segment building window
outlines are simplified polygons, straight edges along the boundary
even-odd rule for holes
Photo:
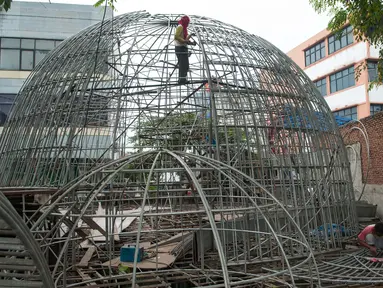
[[[376,81],[378,78],[378,63],[376,62],[369,62],[367,63],[368,69],[368,74],[370,83],[371,82]]]
[[[314,82],[315,86],[317,87],[320,92],[322,96],[326,96],[327,94],[327,89],[326,85],[327,83],[326,78],[324,78],[320,80]]]
[[[355,85],[355,81],[354,68],[353,66],[343,70],[330,75],[330,92],[333,93],[347,88]]]
[[[357,107],[355,106],[350,108],[349,108],[336,111],[337,112],[333,112],[334,116],[338,116],[346,118],[350,118],[354,120],[356,120],[358,119],[357,112]]]
[[[0,38],[0,70],[24,70],[29,71],[33,69],[50,51],[59,45],[62,40],[29,39],[15,38]]]
[[[349,27],[344,28],[342,32],[341,31],[341,36],[337,35],[333,35],[329,37],[328,38],[328,43],[329,47],[328,50],[329,54],[331,54],[353,43],[353,30],[352,26],[347,26]]]
[[[3,126],[5,122],[8,117],[15,99],[16,95],[17,94],[0,94],[0,126]]]
[[[7,70],[19,70],[20,62],[20,54],[18,50],[5,49],[1,49],[0,54],[0,69]]]
[[[317,44],[306,50],[305,51],[305,62],[306,66],[307,66],[325,57],[325,43],[323,40],[322,42]]]
[[[371,116],[374,115],[379,112],[383,111],[383,104],[370,104],[370,114]]]

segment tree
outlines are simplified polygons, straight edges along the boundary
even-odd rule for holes
[[[114,10],[116,10],[114,3],[118,2],[116,1],[118,0],[98,0],[94,5],[94,7],[99,7],[103,5],[105,3],[107,3],[107,6],[111,7]],[[3,8],[6,12],[7,11],[11,8],[11,4],[13,0],[0,0],[0,12]]]
[[[190,112],[176,113],[163,117],[153,117],[141,121],[136,130],[136,134],[130,138],[131,143],[136,143],[137,147],[141,146],[150,147],[167,147],[172,149],[170,150],[184,150],[193,147],[199,149],[203,149],[208,145],[209,139],[209,116],[201,111],[200,113]],[[242,128],[237,128],[229,127],[225,129],[221,127],[218,130],[218,138],[215,134],[210,144],[215,145],[217,139],[221,145],[230,144],[240,144],[246,141],[246,134]]]
[[[12,0],[0,0],[0,12],[3,8],[6,12],[7,11],[10,9]]]
[[[309,0],[316,12],[321,13],[328,12],[332,17],[328,25],[328,29],[333,32],[339,37],[341,34],[342,28],[348,23],[353,27],[353,31],[355,36],[358,41],[367,41],[372,45],[379,48],[378,75],[377,80],[373,82],[371,87],[375,85],[381,85],[383,81],[383,2],[380,0]],[[362,70],[366,69],[368,63],[362,63],[357,68],[357,78],[359,77]]]

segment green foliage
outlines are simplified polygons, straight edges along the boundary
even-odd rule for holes
[[[121,264],[119,264],[118,269],[120,272],[129,273],[130,273],[131,269],[127,266],[125,266]]]
[[[116,4],[117,0],[98,0],[94,5],[95,8],[100,7],[105,3],[107,3],[107,6],[111,7],[114,11],[117,11],[114,4],[115,2]]]
[[[175,114],[164,117],[152,118],[140,122],[140,128],[137,128],[137,134],[130,138],[130,141],[137,145],[146,146],[172,147],[173,150],[178,150],[182,149],[187,141],[190,146],[193,141],[200,143],[208,141],[209,129],[209,119],[200,118],[196,113],[182,113],[180,114]],[[246,134],[243,129],[231,127],[224,129],[222,126],[218,131],[218,139],[219,143],[224,145],[227,143],[231,144],[246,141]]]
[[[0,12],[3,8],[6,12],[7,11],[10,9],[12,0],[0,0]]]
[[[196,113],[183,113],[181,114],[169,115],[165,117],[152,117],[149,119],[142,120],[139,125],[141,127],[137,130],[137,134],[130,138],[130,141],[135,142],[137,146],[139,141],[141,146],[159,146],[163,147],[170,146],[178,146],[190,136],[190,131],[194,131],[194,135],[198,129],[195,129],[198,124],[196,120]]]
[[[328,25],[328,29],[333,32],[338,34],[348,22],[353,28],[355,37],[359,41],[368,41],[372,46],[380,47],[378,66],[378,78],[370,87],[377,85],[381,85],[383,81],[383,2],[380,0],[309,0],[316,12],[321,13],[327,12],[332,18]],[[357,72],[356,76],[359,77],[361,72],[366,68],[367,63],[363,63],[357,67]]]

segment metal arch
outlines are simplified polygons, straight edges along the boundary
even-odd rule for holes
[[[144,152],[131,156],[127,156],[121,159],[118,159],[114,161],[110,162],[103,166],[97,168],[92,171],[90,171],[85,175],[81,176],[74,180],[66,186],[56,192],[57,199],[52,203],[46,203],[37,210],[32,217],[36,216],[39,218],[33,223],[32,230],[36,229],[46,217],[50,215],[56,205],[60,203],[69,193],[75,190],[78,186],[80,184],[88,179],[92,176],[101,171],[102,169],[107,168],[113,165],[119,165],[122,161],[128,160],[127,163],[133,161],[138,158],[153,153],[150,151],[148,152]],[[37,216],[40,211],[43,214]]]
[[[144,211],[144,207],[146,203],[147,197],[148,199],[148,194],[150,183],[153,173],[153,171],[161,154],[160,150],[156,155],[150,170],[145,188],[141,207],[141,211],[139,220],[139,224],[143,222]],[[132,283],[132,287],[136,287],[136,281],[137,265],[138,253],[139,253],[138,249],[136,249],[134,255],[134,263],[133,270]],[[137,234],[136,247],[139,247],[142,228],[141,224],[138,228]]]
[[[358,123],[363,129],[354,126],[350,127],[349,128],[343,136],[344,141],[350,137],[352,131],[355,130],[359,131],[362,135],[365,141],[366,148],[367,154],[367,162],[366,179],[361,192],[357,200],[360,201],[363,196],[368,181],[368,177],[370,168],[370,161],[371,163],[370,154],[370,145],[369,138],[366,127],[365,126],[361,121],[357,120],[354,120],[349,123]],[[352,125],[354,124],[350,124],[348,125]]]
[[[16,233],[17,237],[26,248],[30,255],[40,274],[41,279],[43,283],[44,287],[49,288],[54,287],[53,281],[46,259],[28,227],[9,201],[1,191],[0,194],[0,218],[4,220],[12,229]]]
[[[247,175],[236,169],[216,160],[190,154],[190,155],[183,153],[183,156],[188,157],[194,158],[198,158],[202,161],[208,165],[213,167],[229,178],[232,178],[223,171],[220,171],[219,165],[230,169],[239,174],[245,178],[249,181],[257,186],[261,189],[278,205],[279,205],[294,226],[295,226],[303,241],[299,244],[305,245],[310,252],[306,260],[301,262],[298,266],[302,265],[306,262],[311,258],[314,262],[315,269],[318,274],[319,273],[313,252],[304,234],[300,228],[286,209],[274,196],[261,185],[256,181]],[[294,279],[292,269],[290,266],[287,255],[284,253],[282,245],[278,238],[276,233],[272,227],[272,225],[267,220],[267,218],[254,200],[250,198],[250,197],[244,189],[239,186],[238,187],[245,195],[249,196],[249,199],[253,204],[259,210],[261,214],[266,220],[267,224],[276,240],[278,245],[282,248],[282,252],[287,264],[290,276],[292,280],[292,284],[294,285]],[[321,280],[318,278],[319,282]]]
[[[94,198],[106,184],[109,181],[102,181],[100,182],[101,186],[96,185],[98,189],[92,189],[86,201],[83,206],[80,216],[77,212],[71,212],[63,217],[71,216],[72,214],[76,214],[76,220],[74,220],[74,226],[71,227],[71,230],[68,234],[61,252],[57,260],[57,264],[52,275],[55,275],[55,271],[57,271],[60,260],[64,254],[68,246],[69,241],[75,241],[76,237],[73,232],[79,220],[84,216],[85,206],[90,204]],[[138,155],[128,156],[107,164],[103,167],[98,168],[97,170],[104,169],[118,163],[118,165],[108,177],[109,180],[114,177],[127,163],[131,163],[133,160],[148,154],[155,154],[156,156],[153,162],[147,182],[142,203],[142,205],[145,205],[146,197],[148,190],[150,176],[158,160],[161,151],[149,151]],[[234,183],[239,180],[234,177],[224,172],[221,167],[225,167],[234,172],[244,177],[257,185],[262,189],[265,189],[251,178],[237,170],[216,160],[207,158],[203,158],[206,163],[224,175]],[[253,283],[257,281],[284,274],[284,271],[275,271],[271,275],[263,276],[259,276],[252,279],[231,282],[227,281],[224,287],[236,287],[236,285],[243,285]],[[277,235],[268,221],[267,223],[271,230],[271,233],[279,244],[283,253],[283,248],[278,239],[279,238],[292,241],[305,247],[310,250],[310,248],[302,233],[303,238],[302,240],[290,238],[288,235]],[[200,188],[198,182],[193,173],[183,159],[179,157],[180,152],[176,153],[166,150],[163,151],[174,157],[179,161],[181,165],[193,179],[193,183],[195,184],[197,189]],[[292,283],[295,283],[293,278],[297,275],[293,271],[301,266],[306,265],[311,258],[315,266],[315,259],[312,259],[313,255],[311,251],[307,258],[292,267],[288,265],[288,269],[290,273]],[[255,206],[254,207],[263,215],[262,211],[258,205],[250,198],[250,195],[241,186],[246,187],[245,183],[238,182],[237,186],[249,199]],[[82,179],[77,181],[74,185],[70,185],[69,189],[65,193],[57,192],[58,196],[66,195],[78,186],[79,183],[84,182],[90,177],[86,174]],[[218,230],[214,223],[214,217],[210,215],[209,219],[212,226],[212,231],[218,244],[220,243],[217,232]],[[51,206],[48,211],[46,211],[42,218],[46,219],[50,212],[61,205],[65,205],[65,203],[61,204],[56,200]],[[268,192],[264,190],[274,202],[283,209],[283,205],[276,199]],[[204,205],[206,213],[210,213],[209,203],[206,200]],[[185,159],[197,157],[195,155],[182,153]],[[293,219],[285,209],[287,218],[289,218],[293,225],[297,226]],[[133,269],[133,281],[132,285],[134,286],[136,277],[135,267]],[[139,224],[143,221],[144,212],[140,212]],[[139,227],[137,237],[137,243],[140,239],[140,225]],[[222,269],[225,269],[227,274],[227,268],[225,263],[222,264]],[[257,231],[251,231],[241,230],[243,232],[254,233]],[[287,263],[289,262],[287,255],[283,254]],[[204,191],[201,190],[199,194],[204,197]],[[225,262],[223,255],[221,251],[221,258]],[[90,175],[94,175],[95,171],[91,171]],[[36,226],[33,230],[40,230]],[[134,267],[138,264],[135,260]],[[84,284],[88,282],[82,282],[78,284]],[[221,287],[219,284],[215,287]],[[139,252],[136,249],[136,254]],[[268,218],[264,215],[265,219]],[[41,222],[40,220],[35,223]],[[58,200],[64,200],[62,198]],[[299,227],[297,227],[297,228],[299,232]],[[108,278],[103,278],[104,280]]]
[[[199,183],[195,175],[182,158],[172,152],[168,150],[165,150],[168,154],[174,157],[181,165],[186,171],[189,176],[190,176],[201,199],[210,223],[214,237],[215,243],[216,241],[219,258],[221,263],[223,276],[225,284],[225,288],[229,288],[231,287],[230,283],[228,270],[226,264],[227,264],[224,255],[222,247],[221,241],[215,222],[214,217],[210,210],[209,204]]]

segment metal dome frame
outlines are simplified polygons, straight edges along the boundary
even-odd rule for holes
[[[217,250],[221,265],[210,272],[222,271],[222,277],[216,287],[227,287],[273,279],[277,275],[287,274],[291,282],[302,275],[294,270],[298,267],[294,259],[303,259],[312,275],[318,275],[314,254],[342,247],[342,241],[356,231],[357,223],[350,169],[345,148],[334,118],[326,102],[309,79],[294,62],[269,42],[235,27],[216,20],[193,15],[190,30],[196,35],[197,45],[189,49],[189,82],[180,86],[177,80],[178,65],[173,45],[173,36],[179,15],[150,14],[141,11],[121,15],[92,26],[64,41],[35,68],[20,91],[0,139],[1,151],[0,186],[7,187],[57,189],[50,199],[27,220],[36,240],[44,248],[44,253],[55,254],[53,277],[58,286],[67,284],[71,287],[92,281],[75,282],[67,270],[75,266],[82,241],[89,240],[98,252],[116,255],[113,224],[128,205],[132,210],[146,204],[149,188],[153,186],[159,198],[150,199],[162,207],[153,214],[142,209],[138,221],[151,214],[166,217],[188,213],[193,216],[189,226],[174,223],[173,231],[178,224],[181,232],[197,233],[196,223],[202,219],[200,214],[205,212],[214,244],[210,249]],[[232,225],[247,225],[238,214],[247,209],[252,213],[253,232],[266,237],[264,243],[255,236],[249,240],[259,251],[243,246],[230,247],[222,239],[221,230],[232,233],[250,233],[244,228],[217,228],[216,222],[229,225],[225,219],[216,220],[216,215],[233,214]],[[250,272],[255,277],[233,281],[237,276],[229,275],[226,261],[230,255],[249,255],[252,261],[242,260],[239,270],[257,263],[267,272],[265,276]],[[183,213],[164,212],[172,201],[189,201],[191,197],[204,212],[188,209]],[[200,258],[184,262],[194,266],[188,273],[205,271],[206,251],[196,248],[201,254]],[[105,248],[93,243],[94,239],[77,225],[81,222],[89,230],[98,230],[105,238]],[[108,263],[104,277],[95,277],[100,281],[113,281],[119,278]],[[121,235],[137,233],[132,239],[138,244],[142,227],[138,225],[134,232],[119,231]],[[283,268],[276,272],[265,264],[280,261]],[[135,261],[131,277],[133,286],[139,273]],[[108,212],[95,217],[98,202]],[[162,229],[152,223],[153,234],[160,235]],[[95,222],[97,218],[104,218],[104,229]],[[265,221],[268,231],[260,229],[260,220]],[[160,237],[150,241],[153,246],[164,240]],[[196,191],[199,196],[190,196],[188,191]],[[64,242],[61,252],[54,252]],[[207,203],[206,195],[214,199]],[[149,181],[154,174],[156,183]],[[320,283],[319,275],[313,282]]]

